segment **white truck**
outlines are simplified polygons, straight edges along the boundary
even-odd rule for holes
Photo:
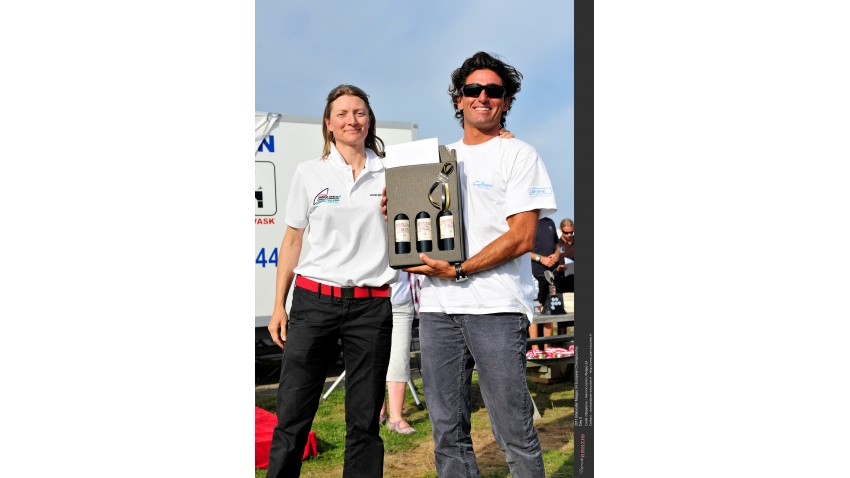
[[[292,176],[298,163],[320,157],[323,149],[322,121],[320,117],[255,112],[255,225],[255,350],[257,355],[280,353],[281,349],[271,342],[267,328],[274,305],[276,272],[278,257],[278,250],[286,228],[285,219],[285,208]],[[376,125],[378,135],[386,146],[418,140],[418,125],[414,123],[386,121],[378,121]],[[305,257],[309,247],[305,241],[301,258]]]

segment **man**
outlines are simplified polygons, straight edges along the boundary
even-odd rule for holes
[[[567,270],[566,259],[574,262],[574,223],[570,218],[564,218],[560,224],[561,236],[558,244],[560,256],[557,276],[556,281],[556,289],[557,293],[574,292],[574,274]]]
[[[433,431],[436,467],[439,477],[478,477],[479,473],[470,436],[471,380],[473,365],[477,368],[481,391],[497,443],[505,454],[513,477],[545,477],[539,438],[532,424],[533,408],[525,377],[526,329],[532,317],[533,288],[530,263],[522,257],[532,250],[538,216],[548,216],[557,210],[551,183],[542,161],[533,147],[517,139],[506,140],[497,137],[520,87],[521,75],[515,68],[484,52],[477,52],[453,72],[449,93],[464,134],[462,140],[447,146],[457,151],[460,184],[464,207],[463,221],[466,234],[466,262],[455,265],[419,254],[425,265],[404,269],[425,276],[420,302],[420,340],[424,389]]]
[[[554,221],[547,217],[538,219],[534,242],[534,247],[530,255],[531,259],[532,273],[538,284],[537,304],[543,305],[549,294],[549,284],[544,274],[548,270],[554,274],[558,267],[559,258],[558,237]],[[543,324],[532,324],[528,328],[529,337],[534,338],[539,336],[539,327],[542,325],[544,338],[552,335],[552,322]],[[539,350],[538,345],[534,344],[531,349]]]

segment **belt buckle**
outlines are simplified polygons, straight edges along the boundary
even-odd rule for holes
[[[354,287],[340,287],[340,298],[344,298],[351,299],[355,298],[354,291]]]

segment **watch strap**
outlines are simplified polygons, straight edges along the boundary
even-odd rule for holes
[[[453,266],[455,266],[456,276],[455,280],[458,282],[467,281],[468,277],[464,272],[460,263],[457,263]]]

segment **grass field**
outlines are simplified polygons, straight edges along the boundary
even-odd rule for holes
[[[528,385],[542,418],[534,423],[541,440],[547,477],[555,478],[573,477],[573,383],[541,384],[529,381]],[[381,436],[385,445],[384,476],[390,478],[433,478],[437,476],[435,472],[430,422],[426,410],[418,410],[409,392],[406,396],[404,415],[406,419],[417,431],[412,435],[401,435],[389,432],[385,427],[381,427]],[[303,463],[301,477],[337,477],[342,475],[345,427],[344,418],[344,389],[337,389],[320,405],[312,428],[316,435],[318,444],[318,456]],[[506,478],[510,476],[504,455],[498,447],[492,434],[490,423],[477,383],[477,374],[473,374],[472,407],[472,436],[479,468],[483,478]],[[275,400],[273,396],[257,396],[255,405],[271,412],[275,412]],[[266,478],[266,469],[255,469],[256,478]],[[422,398],[422,387],[421,378],[415,381]]]

